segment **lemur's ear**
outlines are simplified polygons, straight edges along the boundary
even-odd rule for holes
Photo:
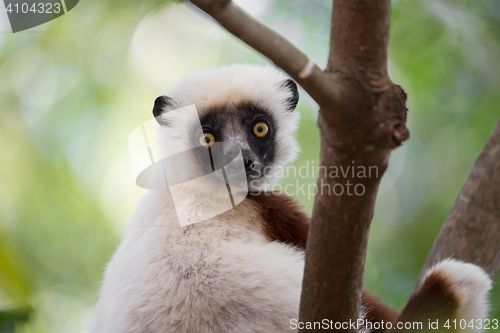
[[[160,96],[155,99],[155,100],[153,108],[153,115],[160,125],[166,125],[165,123],[161,121],[161,117],[158,117],[162,114],[167,111],[169,107],[174,107],[175,105],[175,100],[170,97],[166,96]]]
[[[297,85],[294,81],[290,79],[286,79],[286,80],[280,82],[280,88],[289,90],[290,96],[290,97],[286,99],[287,105],[290,112],[294,110],[296,107],[298,103],[299,99],[299,94]]]

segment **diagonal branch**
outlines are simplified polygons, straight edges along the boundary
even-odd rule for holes
[[[436,239],[423,270],[424,271],[433,264],[445,258],[452,257],[482,266],[493,278],[500,268],[500,130],[500,122],[498,122],[482,152],[476,161],[472,170],[459,194]]]
[[[208,14],[221,24],[224,28],[244,42],[271,60],[274,64],[282,69],[301,85],[304,90],[321,106],[331,106],[335,104],[335,99],[338,98],[339,93],[337,88],[333,81],[315,64],[303,53],[288,41],[272,30],[257,21],[229,1],[225,0],[191,0],[192,3]]]

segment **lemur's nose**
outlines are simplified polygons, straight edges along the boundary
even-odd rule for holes
[[[242,153],[244,161],[245,169],[247,171],[249,171],[254,170],[255,166],[255,163],[257,159],[255,153],[252,152],[254,151],[248,150],[243,150]]]
[[[249,171],[254,169],[254,161],[253,161],[250,159],[245,159],[245,170]]]

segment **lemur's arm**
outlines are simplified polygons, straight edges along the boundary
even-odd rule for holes
[[[292,197],[285,195],[272,192],[262,192],[258,194],[249,194],[247,198],[256,202],[260,210],[260,214],[266,223],[264,227],[266,234],[270,240],[282,242],[294,245],[301,249],[305,250],[310,220],[308,216],[303,212],[299,205]]]
[[[441,262],[436,265],[427,272],[421,284],[410,297],[401,314],[380,302],[379,298],[363,290],[362,297],[362,304],[365,310],[365,318],[372,322],[392,322],[396,327],[396,322],[422,322],[424,326],[422,331],[426,331],[429,320],[442,319],[457,319],[458,323],[463,318],[469,323],[471,319],[478,320],[485,319],[488,311],[488,293],[491,288],[492,281],[482,269],[475,265],[449,259]],[[267,224],[265,228],[268,236],[271,240],[289,243],[305,250],[310,219],[306,215],[294,199],[286,195],[269,192],[265,192],[258,195],[248,195],[249,200],[254,200],[261,209],[261,215]],[[410,329],[394,329],[389,332],[414,332]],[[480,332],[480,329],[466,329],[458,332]]]

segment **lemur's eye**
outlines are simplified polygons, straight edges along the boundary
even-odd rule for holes
[[[215,137],[210,133],[205,133],[201,135],[199,141],[202,146],[207,148],[212,146],[215,142]]]
[[[259,122],[255,124],[253,128],[253,133],[258,137],[263,137],[267,135],[269,129],[267,124],[263,122]]]

